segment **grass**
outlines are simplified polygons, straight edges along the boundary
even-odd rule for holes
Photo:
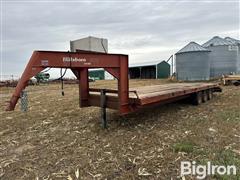
[[[197,164],[206,165],[210,161],[212,165],[219,165],[227,167],[225,166],[230,166],[234,165],[236,167],[237,171],[236,170],[237,174],[236,175],[230,174],[232,175],[221,175],[217,174],[210,176],[214,179],[221,180],[230,180],[228,179],[235,180],[239,180],[240,178],[240,160],[239,155],[230,150],[223,149],[217,150],[213,149],[209,149],[204,152],[206,152],[205,157],[202,157],[202,159],[198,161],[197,160]]]
[[[189,141],[185,141],[181,142],[174,144],[173,148],[174,152],[179,152],[192,153],[194,150],[195,144]]]
[[[235,109],[226,109],[228,110],[220,111],[217,115],[217,119],[218,117],[220,121],[224,121],[239,122],[240,120],[240,114],[239,110]]]
[[[236,170],[237,174],[235,175],[229,175],[231,176],[225,175],[217,175],[213,176],[217,179],[224,180],[230,179],[233,180],[239,180],[240,178],[240,160],[239,155],[236,154],[230,150],[219,150],[215,155],[215,157],[213,161],[214,164],[225,165],[225,166],[232,165],[236,166],[237,172]]]

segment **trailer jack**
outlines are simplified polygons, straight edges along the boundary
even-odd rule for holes
[[[107,128],[107,124],[106,113],[106,97],[107,99],[106,95],[106,91],[105,89],[101,89],[101,103],[100,101],[101,105],[101,118],[102,126],[105,130]]]

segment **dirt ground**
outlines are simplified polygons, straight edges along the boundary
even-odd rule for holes
[[[65,97],[61,96],[60,84],[53,84],[49,85],[31,86],[27,88],[29,100],[29,112],[21,112],[18,104],[14,112],[5,112],[6,101],[10,99],[13,88],[1,88],[0,115],[0,179],[8,180],[25,179],[130,179],[180,179],[180,161],[193,160],[200,164],[206,164],[208,160],[214,164],[237,165],[237,176],[212,176],[208,179],[240,179],[240,87],[232,86],[223,87],[223,92],[215,94],[212,100],[198,106],[194,106],[184,102],[173,103],[120,117],[116,111],[108,110],[107,114],[109,129],[101,129],[99,108],[95,107],[83,108],[78,108],[78,85],[65,85]],[[167,83],[167,81],[159,80],[135,80],[130,82],[131,87],[146,85]],[[93,87],[116,87],[114,81],[99,81],[89,83]],[[185,179],[195,179],[188,175]]]

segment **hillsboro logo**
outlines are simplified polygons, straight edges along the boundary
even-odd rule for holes
[[[86,59],[84,58],[77,58],[67,57],[63,57],[63,62],[71,62],[69,61],[74,62],[86,62]]]
[[[237,169],[235,165],[224,166],[222,165],[212,165],[211,162],[207,162],[207,165],[196,165],[196,163],[195,161],[191,162],[187,161],[182,161],[181,164],[181,177],[188,175],[192,175],[196,176],[197,179],[203,179],[207,177],[205,176],[209,176],[217,174],[220,175],[236,175],[237,171]]]

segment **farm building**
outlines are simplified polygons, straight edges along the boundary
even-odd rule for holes
[[[170,65],[165,61],[157,61],[153,62],[150,62],[135,64],[130,65],[129,68],[129,75],[130,79],[153,79],[168,78],[170,75]]]
[[[180,50],[175,54],[176,74],[178,80],[190,81],[201,80],[209,80],[210,76],[210,72],[209,59],[210,50],[207,49],[203,47],[195,42],[191,42],[188,44]]]
[[[92,69],[90,70],[89,71],[89,78],[96,80],[107,80],[114,79],[114,77],[109,73],[103,69]]]
[[[238,48],[238,46],[232,42],[228,40],[216,36],[214,37],[202,45],[204,47],[211,51],[211,53],[209,53],[210,67],[210,77],[219,77],[223,75],[223,74],[227,74],[236,73],[237,71]]]
[[[89,70],[89,75],[88,73],[89,77],[90,78],[96,80],[104,80],[105,78],[104,74],[104,70],[102,69],[98,69],[94,70]]]
[[[129,70],[129,78],[132,79],[153,79],[168,78],[170,75],[170,66],[167,62],[163,61],[162,62],[156,61],[157,62],[153,62],[134,64],[130,65]],[[103,69],[96,69],[92,70],[89,70],[89,77],[96,80],[113,79],[113,76],[107,72]]]

